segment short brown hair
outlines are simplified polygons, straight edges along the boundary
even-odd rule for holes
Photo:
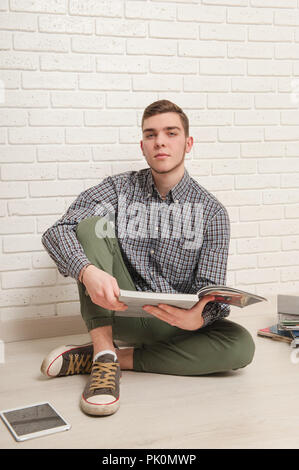
[[[186,137],[189,137],[189,122],[188,118],[181,108],[177,105],[169,100],[161,100],[154,102],[145,108],[142,118],[142,127],[143,129],[144,120],[152,116],[159,114],[170,112],[174,112],[178,114],[182,123]]]

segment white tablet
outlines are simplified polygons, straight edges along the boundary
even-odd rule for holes
[[[26,406],[21,408],[17,408],[1,411],[0,415],[3,420],[14,437],[18,441],[22,441],[45,435],[67,430],[71,427],[54,408],[50,403],[45,402],[35,404]]]

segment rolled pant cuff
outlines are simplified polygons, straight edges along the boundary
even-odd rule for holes
[[[87,326],[88,331],[90,331],[96,328],[103,326],[113,325],[113,317],[98,317],[100,318],[95,318],[87,320],[85,320],[86,328]]]

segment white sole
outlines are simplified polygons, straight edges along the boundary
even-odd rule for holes
[[[80,345],[64,345],[57,348],[51,351],[44,359],[41,365],[40,369],[43,374],[48,377],[57,377],[58,374],[51,374],[50,372],[51,368],[55,362],[56,361],[60,361],[62,366],[62,354],[73,349],[79,349],[80,347],[84,348],[85,347],[94,344],[91,342]],[[61,370],[61,366],[60,369],[58,370]]]
[[[116,412],[120,406],[120,402],[119,398],[113,402],[106,404],[97,404],[89,403],[82,395],[81,398],[80,404],[82,411],[86,413],[87,414],[97,416],[105,416],[110,415]]]

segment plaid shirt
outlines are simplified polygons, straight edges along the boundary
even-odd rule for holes
[[[108,177],[98,184],[84,191],[79,195],[60,219],[42,235],[42,243],[64,277],[70,276],[78,280],[81,269],[90,262],[86,256],[76,236],[76,227],[81,220],[97,215],[102,216],[114,223],[115,232],[125,264],[137,289],[141,291],[194,294],[201,288],[208,285],[225,284],[230,234],[229,218],[225,207],[210,193],[193,179],[185,168],[184,176],[168,193],[164,200],[155,186],[150,167],[138,171],[131,171]],[[230,306],[210,301],[203,310],[204,326],[218,319],[229,315]]]

